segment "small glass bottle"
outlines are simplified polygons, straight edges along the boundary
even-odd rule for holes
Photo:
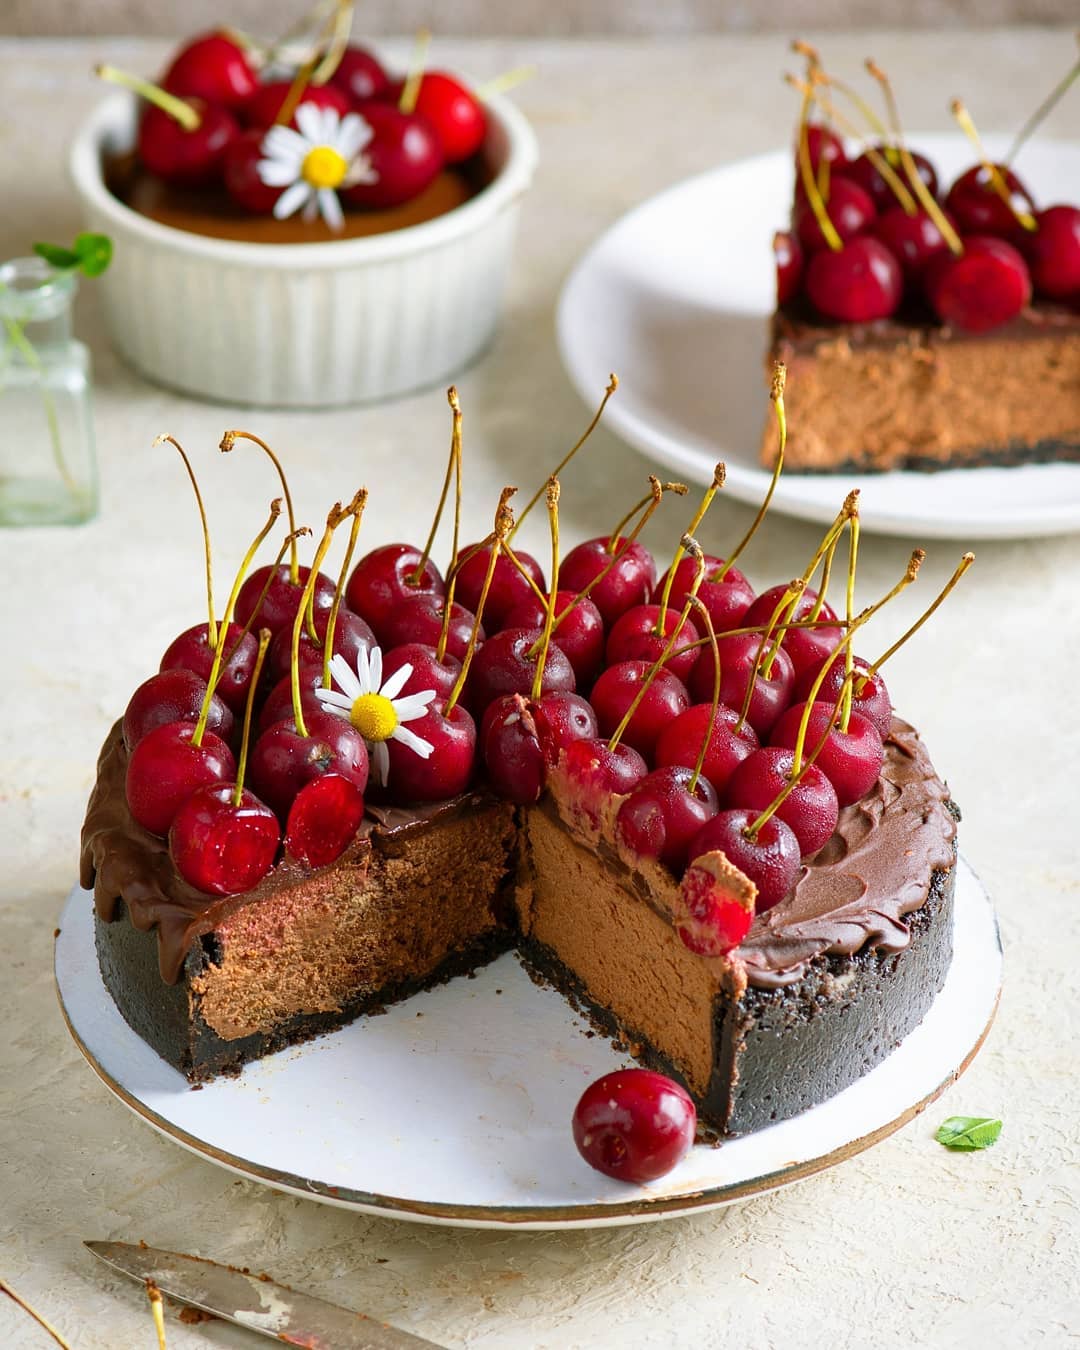
[[[93,517],[97,510],[98,484],[91,407],[90,360],[86,346],[71,336],[71,309],[78,283],[73,273],[53,270],[42,258],[26,256],[0,265],[0,526],[33,526],[81,523]]]

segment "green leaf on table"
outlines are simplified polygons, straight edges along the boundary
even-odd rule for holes
[[[938,1142],[951,1149],[961,1151],[972,1151],[986,1148],[994,1144],[1001,1133],[1003,1123],[1000,1119],[957,1116],[953,1116],[944,1121],[936,1133],[935,1138]]]
[[[80,261],[79,255],[70,249],[60,246],[47,243],[34,243],[34,252],[57,270],[69,270],[78,266]]]
[[[111,239],[103,234],[84,232],[76,236],[73,246],[69,248],[48,243],[35,243],[33,251],[58,271],[80,270],[86,277],[97,277],[105,271],[112,259],[113,247]]]

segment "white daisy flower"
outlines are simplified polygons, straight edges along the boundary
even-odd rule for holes
[[[436,691],[432,689],[397,697],[414,670],[408,662],[382,683],[382,651],[375,646],[370,652],[362,649],[358,652],[356,672],[352,670],[343,656],[335,653],[330,664],[332,682],[337,688],[314,690],[324,710],[349,721],[358,730],[368,746],[376,779],[384,785],[388,779],[389,757],[386,742],[391,739],[401,742],[425,760],[434,752],[432,744],[411,731],[402,724],[423,717],[427,707],[436,697]]]
[[[360,114],[350,112],[342,118],[335,108],[322,108],[311,102],[300,104],[295,113],[297,128],[276,124],[269,129],[261,145],[262,158],[256,167],[261,181],[267,186],[285,188],[274,208],[275,218],[285,219],[302,208],[304,220],[312,220],[320,213],[331,230],[340,231],[344,224],[344,215],[337,194],[338,188],[377,181],[378,176],[363,151],[375,135],[370,125]]]

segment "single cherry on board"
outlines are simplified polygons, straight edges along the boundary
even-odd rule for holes
[[[603,620],[598,609],[588,597],[580,598],[570,591],[560,588],[555,599],[555,619],[560,620],[552,635],[573,667],[577,689],[589,690],[604,662],[605,635]],[[531,594],[515,605],[505,617],[502,627],[542,629],[545,617],[545,607],[536,596]]]
[[[615,818],[615,836],[619,844],[635,858],[656,859],[679,877],[687,862],[690,843],[705,822],[717,813],[719,805],[716,791],[705,777],[700,776],[692,787],[694,769],[676,765],[652,770],[636,785],[622,803]]]
[[[417,575],[423,554],[413,546],[403,543],[392,543],[376,548],[364,556],[356,565],[346,585],[345,601],[349,608],[363,617],[375,633],[381,645],[385,645],[383,634],[387,623],[400,603],[407,597],[422,594],[441,596],[445,594],[445,585],[438,569],[428,557]]]
[[[652,758],[659,737],[665,726],[690,706],[691,699],[684,683],[663,666],[656,672],[625,729],[621,738],[648,759]],[[609,737],[613,735],[632,705],[654,664],[644,660],[628,660],[606,667],[593,687],[591,699],[602,735]]]
[[[795,885],[801,863],[801,852],[797,838],[786,822],[774,815],[767,819],[752,838],[747,834],[761,813],[753,809],[737,808],[721,811],[705,824],[691,842],[689,853],[692,865],[701,855],[714,851],[722,852],[729,862],[753,882],[757,889],[756,912],[760,914],[783,900]]]
[[[236,767],[232,751],[222,739],[210,732],[205,733],[200,746],[190,744],[196,729],[193,723],[177,721],[160,725],[145,735],[134,748],[128,760],[125,785],[126,798],[133,817],[145,830],[165,837],[181,805],[200,787],[234,780]]]
[[[636,540],[629,542],[620,535],[608,550],[609,538],[601,537],[584,541],[573,549],[562,559],[559,580],[561,589],[580,593],[616,559],[611,571],[589,591],[588,597],[600,612],[606,626],[610,628],[622,614],[633,606],[647,602],[656,583],[656,565],[652,554]]]
[[[476,725],[469,713],[458,703],[447,713],[445,700],[437,699],[430,704],[421,718],[410,720],[407,729],[433,746],[431,757],[423,759],[403,743],[392,739],[386,743],[389,756],[389,791],[395,801],[409,803],[439,801],[458,796],[470,786],[474,771],[477,747]]]
[[[332,772],[307,782],[297,793],[289,810],[284,838],[286,855],[312,868],[327,866],[338,858],[355,836],[364,816],[364,800],[362,791],[351,778]]]
[[[225,151],[222,168],[223,183],[230,198],[243,209],[254,214],[270,215],[285,189],[266,185],[261,178],[258,165],[265,158],[262,146],[266,135],[265,128],[240,132]]]
[[[516,693],[498,697],[488,705],[483,715],[480,733],[481,754],[490,779],[499,795],[517,804],[525,804],[538,800],[545,786],[547,763],[534,710],[526,698]]]
[[[369,100],[382,98],[388,95],[390,82],[385,70],[376,56],[368,48],[351,44],[344,51],[338,64],[330,78],[330,83],[345,93],[352,104],[363,103]]]
[[[805,738],[808,754],[814,751],[823,735],[828,734],[824,745],[815,762],[833,784],[840,807],[851,805],[866,795],[878,780],[884,760],[883,741],[874,725],[855,711],[851,713],[847,731],[842,731],[837,723],[833,704],[818,700],[812,705]],[[782,717],[773,730],[770,740],[772,745],[790,748],[794,747],[805,704],[794,704]]]
[[[169,852],[175,866],[185,880],[199,891],[222,897],[251,890],[270,870],[274,863],[281,837],[280,825],[274,813],[249,790],[243,788],[239,805],[234,801],[235,785],[231,783],[211,783],[198,788],[179,808],[169,830]]]
[[[796,234],[791,231],[777,231],[773,237],[773,249],[776,266],[777,290],[777,306],[784,306],[796,298],[800,291],[804,266],[804,258],[802,246]]]
[[[1070,205],[1055,205],[1035,213],[1038,230],[1024,235],[1023,250],[1031,273],[1032,281],[1037,292],[1052,299],[1075,302],[1080,299],[1080,208]]]
[[[636,1183],[650,1182],[667,1174],[686,1156],[693,1144],[696,1130],[696,1107],[684,1087],[661,1074],[646,1069],[624,1069],[603,1076],[587,1088],[574,1109],[572,1125],[575,1143],[583,1159],[594,1169],[618,1180]]]
[[[955,258],[951,253],[938,255],[929,262],[923,274],[925,293],[939,319],[964,331],[975,333],[989,331],[1019,314],[1031,299],[1032,288],[1031,277],[1023,257],[1015,247],[1004,239],[989,235],[964,237],[964,255]]]
[[[514,608],[527,601],[536,599],[528,582],[517,570],[504,553],[497,558],[482,617],[489,632],[493,633],[508,626],[507,617]],[[475,612],[484,584],[493,545],[486,544],[478,547],[474,545],[460,549],[458,556],[462,561],[457,573],[455,595],[466,607]],[[542,593],[546,586],[543,571],[536,559],[526,552],[515,550],[515,555]]]
[[[968,169],[955,180],[945,198],[944,207],[962,233],[973,235],[992,235],[1015,241],[1024,233],[1013,210],[1003,201],[994,188],[990,174],[981,163]],[[1014,204],[1020,211],[1032,212],[1035,208],[1030,194],[1015,172],[999,164],[998,168]]]
[[[293,80],[281,80],[261,84],[240,110],[240,114],[247,127],[265,132],[276,120],[293,86]],[[333,84],[329,83],[321,86],[307,85],[299,103],[312,104],[321,110],[330,109],[337,112],[342,118],[352,109],[348,96]],[[296,116],[295,111],[288,125],[296,127]]]
[[[744,721],[738,731],[739,712],[721,703],[714,712],[712,703],[694,704],[665,726],[655,746],[655,761],[658,767],[677,765],[692,768],[696,765],[703,740],[708,737],[701,772],[721,795],[736,768],[759,747],[758,737],[749,721]]]
[[[526,695],[531,692],[539,654],[532,652],[541,636],[541,630],[505,628],[498,632],[477,649],[469,671],[466,687],[467,703],[477,717],[481,717],[489,704],[501,695],[516,693]],[[555,642],[551,642],[548,647],[542,675],[541,693],[559,689],[574,692],[576,687],[573,667]]]
[[[435,133],[446,163],[453,164],[466,160],[478,152],[483,143],[487,127],[486,113],[480,100],[457,79],[445,72],[437,70],[425,70],[421,79],[413,111],[425,119]],[[400,98],[405,82],[399,81],[391,86],[390,92],[395,101]]]
[[[251,98],[258,86],[257,74],[244,48],[226,32],[218,30],[199,35],[184,44],[173,58],[163,77],[162,85],[168,92],[183,97],[193,97],[231,109],[239,108]]]
[[[846,242],[840,250],[822,249],[812,254],[806,271],[805,288],[808,297],[821,316],[843,322],[868,322],[889,317],[896,311],[902,296],[902,272],[896,257],[881,241],[869,235],[861,235]]]
[[[872,198],[855,182],[848,178],[838,177],[832,181],[825,207],[827,214],[841,240],[847,241],[861,234],[871,226],[877,214]],[[800,199],[796,206],[794,216],[794,227],[802,247],[808,255],[829,247],[816,216],[808,200]]]
[[[223,636],[219,630],[219,640],[224,639],[224,658],[214,693],[235,713],[242,712],[255,665],[258,643],[251,632],[244,633],[240,625],[231,622]],[[161,671],[180,669],[190,670],[204,681],[210,678],[215,652],[209,645],[207,623],[188,628],[170,644],[163,655],[159,667]]]
[[[371,168],[366,180],[341,189],[341,195],[349,204],[362,208],[383,209],[399,205],[417,196],[433,182],[443,168],[443,155],[435,132],[424,118],[415,114],[405,114],[390,103],[370,101],[355,108],[371,127],[374,134],[364,151]]]
[[[161,671],[142,683],[131,696],[123,717],[122,732],[125,746],[130,753],[144,736],[157,727],[172,722],[188,722],[194,725],[199,719],[206,693],[206,681],[188,669],[180,667]],[[229,707],[216,694],[210,699],[207,723],[208,730],[227,743],[232,741],[235,731],[235,718]]]
[[[774,813],[789,826],[797,838],[802,857],[807,857],[817,852],[833,834],[838,820],[839,807],[835,790],[829,779],[817,766],[803,764],[799,781]],[[794,765],[793,751],[778,747],[765,747],[754,752],[737,767],[725,788],[725,800],[729,806],[761,812],[768,808],[790,780]]]
[[[250,762],[250,779],[259,796],[284,820],[299,790],[311,780],[332,772],[349,778],[362,794],[367,785],[369,772],[368,751],[362,736],[347,720],[321,711],[303,715],[309,735],[303,737],[292,719],[283,720],[262,732],[252,747]]]
[[[293,582],[289,564],[280,564],[275,567],[268,565],[257,568],[248,575],[239,592],[235,608],[235,618],[240,625],[269,629],[274,636],[282,627],[291,627],[310,575],[310,569],[300,565],[297,570],[297,581]],[[336,588],[332,579],[321,572],[316,580],[312,599],[314,612],[328,611],[332,606]],[[269,586],[260,605],[260,598],[269,578]]]

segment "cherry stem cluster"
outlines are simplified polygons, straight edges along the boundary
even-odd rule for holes
[[[357,503],[362,493],[366,496],[366,490],[362,489],[353,500],[348,508],[343,508],[340,502],[334,504],[327,516],[323,535],[317,547],[293,622],[291,641],[290,666],[290,682],[295,726],[299,735],[305,738],[309,736],[302,708],[299,674],[299,651],[300,637],[306,621],[310,624],[309,614],[322,563],[330,547],[335,530],[357,507]],[[332,650],[332,635],[329,644]]]
[[[278,475],[286,507],[289,531],[292,541],[290,548],[290,583],[295,586],[300,586],[298,554],[295,541],[298,535],[290,490],[283,467],[278,457],[260,437],[244,430],[234,429],[225,432],[218,448],[224,453],[230,452],[238,439],[247,440],[257,445],[271,461]]]
[[[543,628],[536,653],[536,664],[531,691],[532,702],[536,702],[541,698],[543,677],[553,632],[558,593],[558,583],[560,562],[559,549],[559,528],[558,507],[560,495],[560,483],[553,475],[549,480],[546,493],[551,539],[551,579],[548,598],[545,607]]]
[[[478,600],[473,624],[459,674],[447,700],[443,714],[444,718],[448,718],[461,697],[478,643],[483,612],[494,575],[496,564],[503,551],[503,547],[514,524],[514,514],[509,504],[511,498],[517,491],[516,487],[508,486],[502,490],[495,516],[493,533],[479,547],[490,547],[485,577]]]
[[[726,475],[726,465],[722,462],[717,462],[710,485],[705,491],[698,509],[687,527],[685,535],[693,537],[705,516],[717,493],[724,486]],[[686,552],[681,541],[676,549],[671,565],[668,571],[660,602],[656,625],[654,631],[659,637],[664,635],[667,610],[677,569]]]
[[[352,517],[352,524],[327,621],[323,642],[323,664],[322,687],[328,690],[331,686],[330,664],[332,659],[337,620],[368,497],[368,490],[361,487],[346,510],[346,514]],[[312,590],[312,606],[314,593]]]
[[[272,636],[269,629],[263,628],[259,632],[258,649],[246,698],[239,759],[234,790],[232,796],[233,806],[240,807],[242,800],[243,787],[246,771],[250,739],[250,730],[253,717],[255,700],[267,649]]]

